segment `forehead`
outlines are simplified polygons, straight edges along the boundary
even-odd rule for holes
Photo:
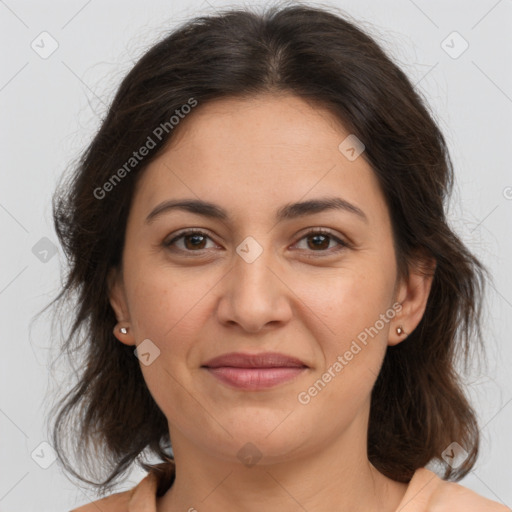
[[[164,152],[147,167],[138,186],[137,199],[146,211],[160,201],[177,198],[196,198],[222,205],[227,210],[239,215],[250,210],[253,216],[274,214],[277,208],[285,204],[329,196],[338,196],[362,208],[371,221],[386,216],[385,204],[374,172],[362,156],[350,161],[338,147],[350,134],[330,111],[291,95],[262,95],[247,99],[233,98],[218,100],[198,106],[191,114],[181,121],[176,132]]]
[[[310,152],[312,148],[328,150],[338,146],[340,137],[348,134],[334,115],[324,107],[306,102],[299,97],[289,94],[262,94],[254,97],[219,99],[197,107],[193,113],[182,121],[176,136],[172,140],[169,147],[176,155],[182,152],[189,152],[193,146],[198,158],[204,149],[224,151],[229,146],[229,152],[223,156],[230,158],[239,158],[247,151],[255,149],[262,161],[275,154],[292,158],[294,154],[309,153],[309,160],[313,156]]]

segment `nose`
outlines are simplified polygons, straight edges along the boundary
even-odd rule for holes
[[[217,312],[219,321],[226,325],[237,325],[246,332],[255,333],[271,326],[277,327],[288,322],[292,316],[292,307],[290,301],[293,294],[285,282],[283,274],[272,260],[272,255],[270,250],[265,249],[258,258],[251,262],[236,254],[233,267],[223,280],[223,292],[219,302]]]

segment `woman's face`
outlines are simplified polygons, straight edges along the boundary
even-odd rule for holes
[[[370,395],[388,344],[398,343],[404,337],[396,334],[398,324],[410,333],[420,320],[428,289],[416,296],[403,283],[398,283],[389,213],[373,172],[351,138],[326,110],[314,108],[297,97],[264,95],[249,99],[226,99],[199,106],[182,123],[171,145],[149,165],[138,184],[128,219],[122,269],[111,290],[111,301],[119,321],[129,322],[129,335],[117,335],[125,344],[140,345],[141,370],[152,395],[168,420],[172,441],[191,445],[211,455],[236,462],[251,453],[265,464],[317,451],[351,430],[356,445],[365,447]],[[304,367],[283,369],[216,369],[203,367],[212,358],[232,352],[247,354],[277,352],[300,360]],[[224,211],[225,218],[209,215],[210,209],[164,208],[168,201],[205,201]],[[338,201],[338,208],[308,208],[307,201]],[[419,304],[407,307],[409,298]],[[185,231],[200,232],[181,237]],[[307,202],[303,208],[290,205]],[[276,375],[286,380],[271,381]],[[236,380],[222,380],[222,375]]]

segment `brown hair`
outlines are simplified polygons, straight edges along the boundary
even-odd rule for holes
[[[167,420],[147,388],[132,348],[117,341],[112,331],[117,321],[108,299],[107,275],[110,269],[120,264],[127,218],[137,179],[172,137],[174,131],[168,130],[146,157],[112,186],[106,199],[98,198],[98,191],[150,136],[193,97],[199,105],[223,97],[247,97],[266,92],[286,92],[327,108],[367,146],[363,155],[375,172],[390,211],[399,277],[405,277],[414,265],[420,265],[419,251],[435,259],[436,268],[424,317],[405,342],[389,347],[372,393],[368,438],[368,459],[381,472],[394,480],[408,482],[415,470],[435,460],[444,466],[444,478],[459,480],[471,470],[478,454],[479,436],[475,415],[464,395],[456,364],[462,355],[466,363],[474,341],[481,342],[480,314],[486,270],[448,226],[443,206],[453,187],[453,169],[446,143],[428,108],[408,79],[371,37],[339,14],[315,7],[289,5],[271,8],[261,13],[240,8],[194,19],[178,28],[148,50],[123,80],[101,126],[81,158],[69,182],[65,183],[54,198],[54,224],[71,266],[57,301],[75,301],[72,326],[62,348],[63,352],[79,351],[83,358],[75,386],[62,399],[52,425],[53,444],[66,470],[82,480],[108,490],[135,460],[147,470],[153,466],[141,461],[143,451],[163,461],[172,461]],[[440,454],[455,440],[470,454],[457,470],[444,463]],[[98,482],[85,478],[85,464],[94,452],[106,472]],[[68,448],[81,461],[84,472],[76,473],[66,455]],[[68,435],[74,448],[64,446]]]

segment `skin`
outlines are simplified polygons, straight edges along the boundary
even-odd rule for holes
[[[167,418],[176,461],[176,482],[157,503],[158,512],[195,510],[212,512],[233,510],[256,511],[394,511],[408,486],[385,477],[368,461],[366,448],[370,395],[388,346],[407,339],[395,331],[400,324],[408,334],[421,322],[432,279],[413,271],[407,280],[398,281],[389,213],[375,175],[363,155],[350,162],[337,147],[349,134],[331,113],[294,96],[265,94],[247,99],[224,99],[198,106],[180,125],[168,148],[146,168],[137,187],[128,220],[122,266],[110,275],[110,300],[119,322],[129,328],[128,334],[115,333],[121,343],[134,346],[149,338],[161,352],[150,365],[140,364],[148,389]],[[295,379],[264,391],[245,391],[226,386],[200,366],[210,358],[232,351],[252,353],[276,351],[301,359],[310,367]],[[371,326],[398,301],[403,307],[307,405],[298,402],[297,395],[306,390],[348,349],[359,333]],[[364,211],[368,222],[347,211],[327,211],[276,223],[274,210],[288,203],[332,196],[341,197]],[[147,224],[146,217],[160,202],[177,198],[205,199],[227,209],[229,220],[219,221],[181,210],[164,212]],[[264,252],[249,264],[235,250],[248,235],[255,239]],[[250,441],[262,456],[252,468],[243,464],[236,454]],[[181,238],[168,248],[164,244],[186,227],[206,231],[207,239]],[[333,237],[316,243],[314,235],[303,238],[312,228],[323,228],[350,245],[343,248]]]

